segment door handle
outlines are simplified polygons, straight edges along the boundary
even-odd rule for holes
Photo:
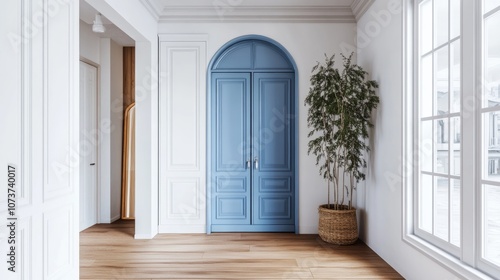
[[[90,166],[94,166],[96,164],[94,163],[90,163]]]
[[[251,161],[249,158],[246,162],[246,166],[248,170],[249,169],[251,168]]]
[[[258,158],[254,158],[255,169],[256,169],[260,168],[258,167],[259,165]]]

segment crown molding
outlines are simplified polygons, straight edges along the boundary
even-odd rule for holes
[[[162,10],[162,6],[155,0],[139,0],[142,4],[153,17],[157,22],[160,18],[160,15]]]
[[[374,2],[376,0],[354,0],[351,6],[352,13],[357,21],[361,18]]]
[[[250,6],[228,7],[220,8],[212,6],[178,6],[174,7],[168,7],[164,8],[160,16],[159,21],[164,23],[179,22],[192,22],[196,23],[211,22],[307,22],[312,23],[321,22],[344,23],[354,23],[356,20],[350,7],[314,6],[315,7],[295,6]]]
[[[215,1],[208,6],[205,1],[191,0],[178,1],[156,0],[139,0],[143,5],[157,21],[165,23],[180,22],[184,23],[223,22],[308,22],[355,23],[360,19],[374,2],[376,0],[340,0],[337,2],[327,2],[311,0],[306,1],[298,0],[277,1],[274,5],[269,5],[269,2],[257,0],[250,5],[249,3],[231,2],[220,1],[220,3]]]

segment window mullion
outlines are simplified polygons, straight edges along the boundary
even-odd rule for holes
[[[448,60],[448,101],[447,99],[449,112],[450,114],[453,110],[453,106],[451,101],[453,96],[452,79],[452,74],[453,70],[452,63],[451,35],[452,18],[451,7],[451,0],[448,0]],[[447,133],[448,135],[448,159],[449,167],[448,173],[453,175],[454,165],[454,151],[452,148],[453,139],[451,135],[452,119],[449,115],[447,119],[448,121]],[[453,209],[452,196],[452,182],[454,181],[448,178],[448,239],[451,244],[452,238],[452,227],[453,223],[452,214]]]
[[[478,12],[476,1],[462,0],[461,41],[461,63],[462,93],[461,104],[462,114],[461,131],[478,131],[479,125],[479,120],[478,115],[480,103],[476,97],[476,82],[478,75],[478,66],[480,62],[479,57],[470,54],[476,54],[480,48],[478,44],[481,33],[478,30],[476,20]],[[462,179],[462,221],[461,225],[462,239],[462,261],[474,267],[475,265],[477,230],[479,223],[477,209],[477,195],[476,191],[477,187],[478,171],[477,167],[479,151],[479,146],[476,137],[477,133],[462,133],[462,165],[461,169]]]

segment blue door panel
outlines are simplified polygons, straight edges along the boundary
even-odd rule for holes
[[[270,70],[284,72],[293,72],[294,68],[292,64],[284,53],[279,48],[267,42],[247,41],[241,41],[227,48],[224,53],[219,56],[214,62],[212,70],[225,72],[232,71],[250,70],[265,71]]]
[[[264,193],[290,193],[293,191],[291,187],[292,187],[291,177],[289,176],[277,177],[279,176],[260,176],[259,181],[257,185],[261,194]]]
[[[219,193],[247,193],[248,191],[247,189],[249,184],[247,176],[241,177],[231,176],[233,177],[223,176],[218,176],[216,179],[216,192]]]
[[[292,148],[291,144],[292,138],[290,126],[291,91],[293,74],[284,73],[254,73],[254,123],[254,135],[258,135],[257,141],[258,145],[253,145],[259,159],[259,168],[261,172],[268,171],[281,171],[292,172],[291,162]]]
[[[291,196],[287,195],[282,196],[278,195],[259,195],[259,201],[258,224],[267,224],[271,225],[280,224],[290,224],[289,220],[292,218],[292,214],[290,210],[292,201]]]
[[[286,57],[278,50],[273,46],[269,44],[254,44],[255,52],[254,69],[293,69],[293,67]]]
[[[218,195],[216,199],[216,209],[217,211],[215,217],[218,224],[234,224],[232,225],[241,224],[249,224],[248,205],[248,200],[246,195],[232,195],[228,196],[222,195]]]
[[[292,125],[290,118],[292,111],[293,73],[254,73],[253,80],[252,102],[253,106],[253,135],[258,135],[257,146],[255,139],[252,146],[254,165],[252,177],[252,197],[253,201],[252,214],[252,224],[276,225],[281,224],[294,224],[293,197],[294,190],[293,181],[293,148]]]
[[[252,54],[253,52],[253,42],[244,42],[231,47],[230,47],[220,59],[215,63],[214,68],[220,70],[232,70],[249,69],[253,68]]]
[[[250,139],[250,73],[217,73],[212,75],[212,121],[212,134],[213,152],[212,163],[213,169],[211,174],[212,188],[212,224],[250,224],[251,191],[250,186],[251,182],[250,171],[246,163],[250,158],[249,149]]]
[[[249,81],[248,77],[238,77],[234,78],[224,78],[216,79],[217,86],[216,103],[216,130],[217,132],[216,139],[218,155],[217,158],[216,170],[220,172],[223,171],[236,172],[234,171],[246,172],[246,157],[242,150],[248,145],[249,135],[249,119],[248,115]]]

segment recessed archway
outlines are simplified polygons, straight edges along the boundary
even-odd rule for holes
[[[296,119],[297,103],[296,66],[289,53],[277,42],[262,36],[251,35],[234,39],[222,47],[214,56],[209,66],[208,108],[208,132],[207,175],[208,179],[207,200],[207,232],[219,231],[298,232],[297,149]]]

